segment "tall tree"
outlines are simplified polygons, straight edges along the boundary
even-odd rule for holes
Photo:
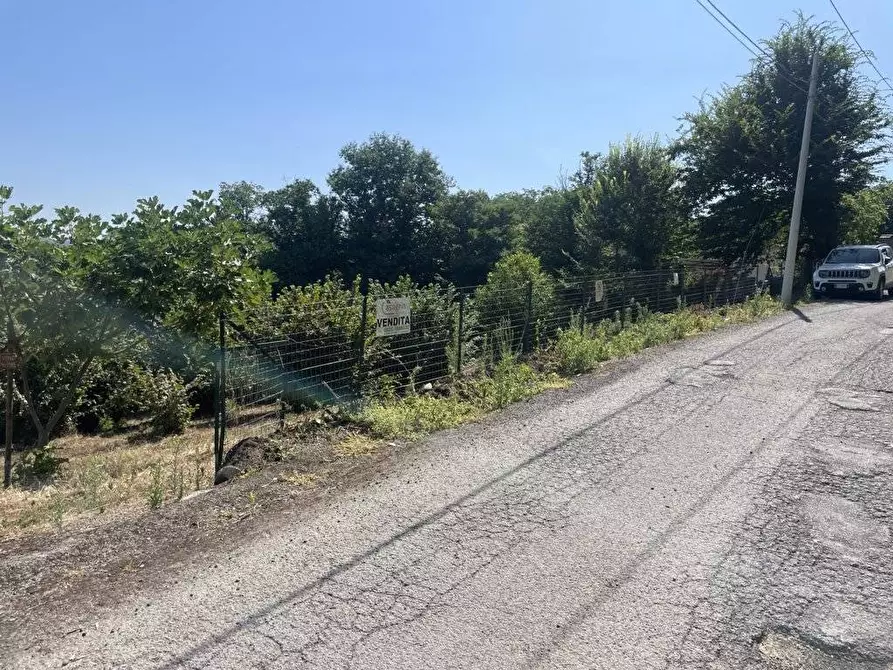
[[[800,242],[808,260],[817,260],[840,240],[844,196],[857,194],[875,179],[875,169],[887,156],[890,118],[873,86],[857,74],[860,53],[837,28],[799,15],[794,23],[783,23],[778,34],[762,43],[770,58],[755,60],[749,73],[735,86],[727,86],[717,95],[703,102],[699,111],[685,116],[683,136],[675,145],[675,155],[683,160],[683,175],[690,204],[699,221],[699,238],[704,254],[730,260],[755,258],[763,255],[782,232],[790,216],[806,102],[812,54],[818,52],[820,59],[817,96],[803,206]]]
[[[254,231],[264,213],[263,204],[264,206],[265,191],[263,187],[255,183],[242,180],[234,183],[222,182],[218,188],[218,199],[223,210],[229,217],[238,221],[249,231]]]
[[[127,296],[127,304],[134,315],[146,320],[146,327],[169,326],[192,336],[214,337],[219,312],[223,311],[234,318],[268,298],[274,275],[260,267],[260,259],[270,246],[263,236],[247,232],[243,224],[231,217],[229,211],[208,191],[196,191],[183,207],[166,208],[156,197],[139,200],[133,215],[115,216],[107,239],[114,251],[108,264],[104,266],[105,280],[118,294]]]
[[[437,203],[444,198],[452,182],[429,151],[416,149],[410,141],[395,135],[375,134],[366,143],[345,145],[340,152],[342,163],[329,174],[328,184],[346,213],[345,253],[352,270],[377,279],[393,281],[405,273],[422,282],[430,280],[443,271],[449,248],[449,234],[438,225],[433,213]]]
[[[0,301],[4,333],[9,334],[5,345],[19,353],[18,379],[26,411],[34,425],[38,448],[46,445],[74,399],[80,384],[94,360],[113,346],[123,332],[120,316],[120,302],[103,280],[103,270],[111,261],[113,250],[108,241],[108,225],[95,216],[86,216],[71,207],[58,208],[52,220],[39,216],[41,207],[17,205],[5,210],[4,206],[12,194],[12,188],[0,187]]]
[[[875,188],[868,188],[853,194],[843,194],[842,202],[841,242],[848,244],[873,244],[877,242],[887,218],[887,208],[882,192]]]
[[[451,241],[446,276],[453,283],[460,286],[476,285],[484,282],[490,269],[511,245],[516,222],[511,208],[497,199],[493,199],[484,191],[461,191],[444,197],[437,210],[437,217],[446,229]]]
[[[258,227],[271,241],[274,248],[265,256],[264,265],[275,273],[281,286],[300,285],[321,280],[331,271],[347,271],[343,257],[344,245],[344,224],[339,201],[335,197],[322,194],[310,180],[297,180],[279,189],[264,194],[265,213],[261,218]]]
[[[575,224],[575,219],[579,206],[579,200],[576,190],[569,187],[564,186],[557,188],[547,187],[538,192],[534,192],[523,223],[524,246],[541,259],[543,268],[547,271],[557,273],[572,267],[572,260],[577,254],[577,238]]]
[[[633,269],[652,269],[673,250],[675,242],[685,226],[678,170],[670,158],[668,152],[657,139],[628,138],[623,144],[611,146],[606,154],[584,154],[580,170],[575,177],[580,208],[575,218],[577,236],[577,262],[582,269],[607,268],[618,271]]]
[[[883,203],[886,210],[886,214],[881,233],[893,234],[893,181],[886,180],[876,186],[875,188]]]

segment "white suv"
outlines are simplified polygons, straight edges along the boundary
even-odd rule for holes
[[[893,284],[893,251],[888,245],[853,245],[834,248],[813,274],[813,287],[818,294],[827,295],[834,293],[869,293],[878,300],[883,299],[889,270]]]

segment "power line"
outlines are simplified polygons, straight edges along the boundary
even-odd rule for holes
[[[886,83],[888,90],[893,91],[893,85],[891,85],[889,80],[883,75],[876,65],[874,61],[869,55],[867,51],[862,47],[855,34],[844,18],[833,0],[829,0],[835,12],[862,54],[880,78]]]
[[[759,61],[766,65],[771,64],[772,56],[733,21],[711,0],[705,0],[729,25],[727,25],[718,17],[700,0],[695,1],[721,26]],[[785,71],[776,63],[776,67],[780,76],[795,88],[806,95],[807,89],[793,79],[791,74]],[[732,30],[729,26],[730,25],[754,47],[759,51],[759,53],[749,46],[737,35]]]
[[[707,8],[701,0],[695,0],[704,10],[712,18],[737,41],[756,58],[759,59],[759,55],[752,49],[721,20]]]
[[[765,65],[772,65],[772,56],[733,21],[711,0],[705,0],[721,17],[762,54],[763,58],[749,46],[736,34],[700,0],[695,1],[718,23],[759,61]],[[774,64],[778,75],[796,89],[803,93],[808,95],[807,89],[803,87],[802,82],[795,81],[795,75],[785,70],[776,62]],[[830,123],[826,118],[817,112],[813,114],[826,123]]]
[[[711,0],[707,0],[708,4],[726,21],[751,44],[767,58],[771,60],[770,54],[763,49],[759,44],[752,39]]]

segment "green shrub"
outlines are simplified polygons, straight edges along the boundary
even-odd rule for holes
[[[149,404],[150,420],[153,431],[159,435],[178,434],[184,432],[193,413],[194,409],[189,403],[187,389],[178,376],[171,371],[161,371],[154,376],[153,383],[153,388]]]
[[[37,482],[46,482],[52,480],[59,472],[66,459],[58,455],[54,446],[50,444],[42,448],[25,451],[15,467],[14,478],[21,484],[27,484]]]
[[[476,291],[473,302],[478,321],[482,324],[498,324],[506,321],[513,332],[513,340],[519,343],[524,333],[524,325],[529,321],[531,329],[539,322],[554,316],[555,302],[555,281],[541,269],[540,259],[526,251],[518,251],[501,258],[488,275],[486,284]],[[531,292],[531,315],[527,314],[528,285]]]
[[[146,398],[150,395],[152,387],[152,376],[143,368],[133,361],[115,358],[96,362],[87,378],[82,384],[79,401],[74,412],[75,423],[79,432],[89,434],[97,432],[108,432],[119,426],[126,418],[139,415],[147,411]]]
[[[365,356],[361,377],[364,386],[371,380],[382,375],[391,377],[397,389],[405,389],[410,393],[414,392],[416,383],[421,384],[447,376],[451,369],[446,351],[453,335],[453,326],[458,313],[458,298],[455,288],[450,285],[431,284],[420,286],[404,275],[391,285],[372,281],[369,287],[368,311]],[[410,297],[412,327],[409,333],[383,338],[374,337],[375,327],[375,300],[387,297]]]
[[[587,327],[586,332],[581,333],[579,327],[573,323],[568,329],[560,332],[555,343],[555,353],[557,354],[559,370],[567,374],[577,374],[593,370],[597,365],[610,357],[606,336],[602,334],[604,329],[596,333],[594,328]]]
[[[780,303],[769,294],[768,291],[760,291],[755,295],[748,298],[743,305],[742,308],[747,318],[753,320],[762,318],[780,312]]]
[[[360,338],[362,300],[359,277],[349,284],[336,274],[308,285],[286,287],[262,309],[253,311],[245,327],[257,341],[271,343],[264,345],[266,355],[275,360],[285,360],[289,373],[285,394],[287,403],[296,409],[312,407],[321,402],[335,401],[338,395],[348,392],[351,380],[343,362],[356,360]],[[237,395],[250,394],[259,380],[250,376],[242,378],[234,375],[228,383]],[[374,328],[374,302],[369,304],[373,314],[372,323]]]
[[[368,425],[372,432],[381,437],[414,436],[456,426],[476,418],[481,414],[481,410],[471,403],[454,396],[443,398],[428,396],[412,396],[389,402],[376,402],[365,408],[360,414],[360,421]]]
[[[518,363],[513,356],[504,355],[497,362],[491,374],[475,380],[463,389],[463,393],[469,397],[475,405],[486,411],[500,409],[512,403],[534,396],[546,388],[548,377],[539,373],[526,363]]]

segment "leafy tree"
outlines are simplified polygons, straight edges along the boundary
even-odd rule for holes
[[[451,239],[447,269],[447,276],[455,284],[461,286],[477,285],[485,281],[487,273],[512,243],[513,231],[517,226],[512,210],[504,201],[492,198],[484,191],[461,191],[444,197],[437,210],[437,215]]]
[[[859,51],[835,28],[799,15],[795,23],[784,23],[776,35],[762,44],[770,58],[754,60],[751,71],[736,85],[723,88],[719,94],[703,102],[699,111],[686,115],[683,136],[675,145],[675,155],[684,160],[683,175],[690,204],[699,221],[699,241],[706,255],[730,260],[758,258],[781,235],[791,211],[813,51],[820,55],[816,111],[813,122],[809,166],[807,172],[800,241],[809,261],[819,259],[842,238],[843,196],[857,194],[874,180],[874,170],[886,158],[890,119],[873,87],[858,75]]]
[[[115,216],[109,240],[115,251],[104,279],[119,292],[127,293],[133,313],[144,319],[149,328],[167,327],[191,335],[213,339],[219,313],[224,312],[239,320],[250,309],[261,304],[269,295],[274,276],[259,267],[261,257],[270,247],[262,236],[247,232],[213,196],[213,191],[195,191],[183,208],[167,208],[155,198],[139,200],[133,216]]]
[[[34,426],[37,447],[46,445],[76,397],[81,383],[93,361],[121,343],[126,326],[122,324],[119,298],[103,282],[103,270],[110,262],[114,250],[108,241],[108,225],[95,216],[85,216],[73,208],[59,208],[51,220],[39,217],[41,207],[18,205],[4,208],[12,194],[12,188],[2,187],[0,191],[0,293],[8,345],[20,353],[18,376],[25,407]]]
[[[580,208],[575,217],[577,260],[580,267],[586,269],[608,268],[618,271],[634,269],[653,269],[673,250],[676,240],[684,229],[684,220],[678,170],[672,162],[666,149],[655,139],[628,138],[622,145],[612,145],[606,155],[584,154],[580,170],[575,177]]]
[[[388,281],[396,280],[399,275],[408,274],[418,281],[427,282],[443,271],[449,252],[449,236],[433,216],[435,207],[445,196],[452,183],[442,170],[434,156],[427,150],[418,150],[409,141],[398,136],[376,134],[363,144],[350,143],[341,149],[342,164],[332,171],[328,179],[329,186],[343,208],[346,216],[345,255],[353,273]]]
[[[273,244],[273,249],[265,256],[264,265],[275,273],[281,286],[299,285],[320,280],[333,270],[346,270],[343,257],[344,247],[344,223],[339,201],[334,197],[322,194],[310,180],[297,180],[280,189],[266,193],[263,200],[266,211],[259,224],[259,228]]]
[[[548,187],[535,193],[527,210],[523,226],[525,247],[540,258],[544,269],[550,272],[558,272],[572,268],[572,258],[576,256],[577,238],[575,219],[579,206],[579,199],[575,190],[567,187],[556,188]]]
[[[58,208],[53,219],[41,218],[39,206],[4,206],[13,191],[0,188],[0,302],[13,344],[21,355],[18,377],[26,410],[34,426],[37,447],[45,446],[79,396],[88,373],[96,360],[113,359],[133,349],[137,340],[167,327],[199,338],[212,336],[219,311],[238,312],[261,302],[268,294],[273,277],[256,266],[264,241],[245,232],[239,223],[229,218],[208,191],[195,193],[182,209],[167,209],[155,199],[141,200],[133,217],[118,216],[110,223],[72,208]]]
[[[846,193],[842,197],[842,203],[843,213],[841,225],[841,242],[848,244],[859,244],[876,243],[883,227],[886,222],[888,213],[882,192],[878,189],[868,188],[853,194]]]
[[[222,182],[218,188],[218,199],[221,206],[228,216],[239,222],[249,231],[255,231],[264,214],[265,189],[256,183],[241,180],[233,183]]]
[[[883,203],[886,211],[884,222],[882,225],[882,233],[890,234],[893,233],[893,182],[889,181],[884,181],[875,187]]]

